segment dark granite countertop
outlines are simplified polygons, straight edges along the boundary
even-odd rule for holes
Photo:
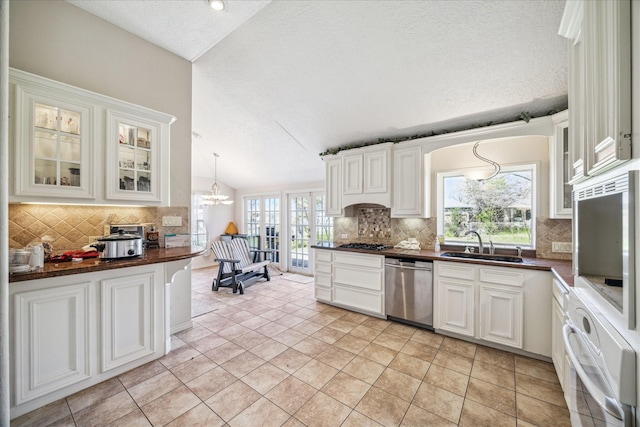
[[[469,259],[449,257],[443,257],[441,254],[447,251],[436,252],[432,250],[424,250],[391,249],[380,251],[374,251],[355,249],[340,248],[336,245],[332,243],[315,245],[311,248],[325,249],[373,254],[391,257],[398,257],[419,260],[433,260],[476,264],[547,271],[553,272],[556,277],[561,280],[569,287],[573,286],[572,261],[529,257],[522,257],[523,263],[504,262],[491,260]]]
[[[68,275],[79,274],[112,269],[140,266],[151,264],[168,262],[195,257],[204,254],[205,248],[197,246],[185,247],[171,248],[145,249],[144,254],[138,257],[110,260],[101,260],[97,258],[90,259],[86,259],[81,262],[61,262],[57,263],[45,262],[44,267],[36,271],[23,273],[14,273],[9,275],[9,283]]]

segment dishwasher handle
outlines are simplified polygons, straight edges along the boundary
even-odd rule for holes
[[[389,267],[401,269],[415,270],[426,271],[432,271],[432,263],[423,263],[426,265],[417,266],[416,268],[414,260],[409,260],[411,261],[402,261],[406,264],[385,263],[385,267]]]

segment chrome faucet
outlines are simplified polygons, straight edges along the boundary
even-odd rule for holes
[[[473,234],[476,236],[477,236],[479,243],[479,253],[482,254],[483,254],[483,243],[480,235],[477,231],[471,230],[470,230],[466,232],[465,231],[464,236],[468,236],[469,234]]]

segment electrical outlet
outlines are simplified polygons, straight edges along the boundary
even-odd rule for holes
[[[182,225],[182,217],[178,216],[163,216],[162,219],[162,225],[166,227],[177,227]]]
[[[104,237],[102,236],[88,236],[88,243],[91,244],[96,242],[98,238]]]
[[[348,234],[344,233],[346,234],[341,234],[341,239],[346,239],[348,238]]]
[[[571,242],[552,242],[552,252],[557,253],[571,253],[572,251],[572,247]]]

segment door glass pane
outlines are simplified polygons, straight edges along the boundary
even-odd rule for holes
[[[34,135],[35,137],[34,151],[35,157],[51,158],[55,159],[57,154],[57,138],[55,133],[46,132],[40,131],[35,131]]]
[[[290,249],[290,264],[293,269],[309,269],[309,239],[310,235],[309,222],[309,196],[291,196],[290,201],[291,251]]]
[[[60,165],[60,182],[59,180],[61,186],[80,186],[80,164],[78,163],[61,162]]]
[[[250,246],[254,249],[260,249],[260,237],[261,215],[261,198],[255,198],[246,200],[246,230],[249,238],[248,239]]]
[[[34,163],[35,169],[35,184],[56,185],[57,183],[57,166],[56,161],[50,160],[39,159],[35,159]]]
[[[63,132],[69,133],[77,135],[80,134],[80,113],[72,111],[61,109],[60,112],[60,130]]]
[[[80,137],[65,136],[61,136],[60,141],[60,159],[67,161],[80,162],[81,157],[80,148]]]
[[[277,197],[264,197],[264,211],[265,233],[265,249],[270,249],[275,251],[271,259],[274,262],[279,262],[280,238],[280,199]]]
[[[36,103],[35,108],[34,122],[35,127],[53,130],[57,130],[57,108],[52,106]]]

